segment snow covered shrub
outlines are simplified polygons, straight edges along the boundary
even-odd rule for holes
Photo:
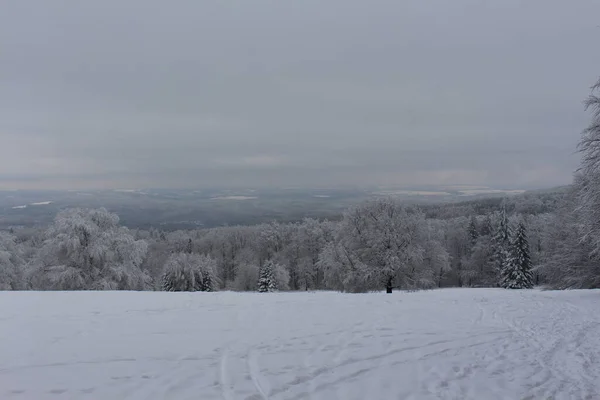
[[[203,291],[210,292],[215,290],[217,285],[217,280],[215,275],[216,265],[215,260],[206,255],[202,255],[185,253],[174,253],[166,262],[162,279],[163,283],[163,289],[166,291]]]

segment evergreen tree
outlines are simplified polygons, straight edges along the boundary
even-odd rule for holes
[[[511,244],[510,256],[506,266],[502,271],[502,287],[510,289],[524,289],[533,287],[533,276],[528,242],[524,223],[520,221],[514,239]]]
[[[213,292],[215,288],[214,287],[214,280],[212,276],[212,271],[202,271],[201,276],[201,290],[207,292]]]
[[[511,240],[509,223],[505,205],[503,205],[493,239],[492,246],[492,257],[495,271],[500,284],[502,284],[503,271],[508,265],[510,261],[510,248]]]
[[[274,266],[272,262],[268,259],[262,266],[259,271],[258,290],[260,292],[272,292],[277,290],[277,288],[274,270]]]

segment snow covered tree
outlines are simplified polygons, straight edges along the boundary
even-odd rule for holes
[[[231,289],[238,291],[256,291],[258,286],[259,274],[259,268],[254,262],[249,264],[241,264],[237,272],[236,277],[232,284]]]
[[[600,283],[600,270],[599,266],[600,252],[600,94],[600,79],[594,85],[585,105],[587,110],[592,110],[592,120],[583,133],[579,145],[579,149],[582,155],[581,168],[575,178],[574,188],[576,189],[576,207],[572,212],[576,219],[577,227],[580,231],[579,248],[588,247],[590,252],[576,265],[563,266],[563,268],[572,270],[578,278],[573,277],[582,287],[598,287]]]
[[[265,260],[273,258],[278,253],[283,250],[285,239],[287,227],[277,222],[272,222],[268,224],[262,224],[258,226],[259,232],[259,236],[261,255],[261,259]]]
[[[300,275],[300,281],[305,290],[322,288],[324,279],[324,272],[319,266],[318,262],[320,253],[324,245],[328,242],[327,233],[325,229],[327,223],[322,223],[316,219],[306,218],[302,222],[298,227],[296,238],[299,248],[298,268]]]
[[[480,236],[493,236],[494,231],[493,224],[491,216],[491,214],[487,214],[485,218],[481,227]]]
[[[579,193],[582,176],[576,175],[574,185],[567,191],[554,215],[548,219],[543,237],[544,247],[547,249],[543,257],[543,262],[539,269],[543,273],[546,284],[555,289],[571,289],[600,288],[600,257],[594,250],[595,245],[591,237],[586,234],[587,230],[580,221],[586,213],[580,206]]]
[[[152,279],[153,285],[152,284],[154,290],[162,290],[162,276],[165,264],[171,253],[168,243],[160,238],[160,233],[157,232],[156,238],[150,238],[148,241],[148,251],[144,259],[141,267],[149,274]]]
[[[444,232],[439,225],[438,221],[428,221],[427,234],[427,239],[423,245],[424,249],[423,262],[425,265],[425,270],[429,271],[433,274],[435,283],[437,287],[441,287],[444,279],[451,270],[450,256],[447,250],[443,245],[443,240]]]
[[[15,240],[15,237],[9,233],[0,232],[0,290],[20,290],[24,288],[23,273],[22,274],[23,261],[20,255],[21,252]]]
[[[259,277],[257,285],[257,290],[262,293],[266,292],[270,292],[277,291],[277,285],[275,273],[275,265],[271,260],[267,260],[259,269]]]
[[[547,283],[554,288],[600,288],[600,95],[600,80],[591,88],[591,93],[585,104],[587,110],[592,111],[592,120],[583,132],[578,148],[581,154],[581,166],[574,178],[574,183],[564,196],[561,203],[556,211],[546,224],[545,232],[539,236],[545,242],[546,252],[537,256],[543,263],[535,270],[542,272]]]
[[[211,292],[215,291],[215,283],[213,269],[211,268],[210,272],[208,271],[203,270],[201,275],[202,279],[201,291],[207,292]]]
[[[501,286],[510,289],[528,289],[533,287],[533,276],[527,236],[525,224],[521,221],[519,224],[510,247],[510,255],[502,272]]]
[[[459,217],[449,221],[446,226],[445,239],[445,245],[450,257],[452,274],[457,286],[461,287],[468,284],[472,277],[470,272],[467,268],[466,261],[470,252],[470,239],[468,229],[468,221],[466,217]]]
[[[533,276],[534,276],[534,285],[539,285],[543,278],[543,265],[546,260],[549,253],[545,248],[545,234],[552,218],[552,214],[547,213],[528,216],[528,241],[530,245],[530,252]]]
[[[215,290],[216,282],[215,272],[216,264],[214,260],[206,255],[191,254],[185,253],[176,253],[170,256],[165,265],[162,279],[163,283],[163,289],[166,291],[203,291],[210,292]]]
[[[289,286],[290,276],[289,272],[284,265],[276,263],[275,262],[274,267],[275,284],[278,291],[289,290]]]
[[[423,262],[426,227],[424,215],[416,209],[408,209],[393,199],[376,199],[351,208],[345,213],[338,232],[338,245],[332,249],[337,252],[333,258],[347,269],[343,272],[349,275],[342,278],[346,291],[373,290],[384,288],[391,294],[394,286],[412,289],[434,286],[434,274],[427,270],[428,264]]]
[[[47,230],[45,242],[32,263],[33,269],[30,274],[30,283],[35,289],[50,290],[142,290],[150,287],[150,276],[140,268],[147,251],[147,243],[142,240],[135,240],[127,228],[120,227],[118,216],[103,209],[71,209],[59,213],[53,225]]]
[[[468,201],[452,205],[425,205],[420,209],[404,206],[392,198],[372,200],[348,209],[341,220],[332,222],[309,219],[293,223],[265,223],[253,226],[239,226],[165,232],[154,230],[128,230],[119,226],[118,217],[105,211],[73,210],[60,214],[45,234],[33,228],[17,228],[13,238],[7,241],[0,236],[0,288],[69,289],[162,289],[166,279],[168,290],[257,290],[260,266],[271,260],[276,290],[338,290],[348,292],[457,286],[500,286],[503,279],[502,271],[510,259],[511,230],[507,210],[518,210],[526,219],[531,261],[535,284],[547,284],[556,288],[577,288],[600,287],[600,257],[594,233],[592,191],[596,182],[594,175],[581,170],[567,196],[564,192],[515,196],[504,200],[496,198]],[[172,276],[165,276],[167,261],[179,253],[208,255],[213,261],[212,274],[188,272],[190,268],[173,269]],[[564,195],[569,201],[559,205]]]
[[[592,120],[588,127],[584,130],[579,145],[579,149],[582,155],[579,181],[577,186],[578,190],[578,198],[582,213],[581,223],[585,230],[584,233],[591,241],[595,248],[594,252],[600,252],[600,96],[595,94],[596,92],[600,93],[600,80],[592,87],[592,92],[586,101],[586,110],[591,110],[592,114]]]
[[[493,263],[490,261],[492,258],[492,252],[491,238],[487,235],[479,236],[479,237],[476,243],[472,248],[468,256],[465,261],[465,268],[470,276],[470,286],[496,286],[498,282]]]
[[[326,288],[331,289],[338,290],[342,292],[359,293],[380,288],[381,284],[376,275],[373,274],[370,268],[361,261],[355,253],[350,251],[343,242],[333,243],[327,245],[320,254],[319,261],[320,267],[324,270],[325,278]]]
[[[509,222],[506,210],[506,205],[503,204],[498,220],[492,243],[493,246],[492,253],[493,260],[497,278],[501,281],[503,270],[507,266],[510,259],[510,247],[511,239]]]
[[[477,225],[476,217],[473,215],[470,220],[468,228],[468,232],[470,241],[470,246],[472,249],[475,245],[477,241],[479,235]]]

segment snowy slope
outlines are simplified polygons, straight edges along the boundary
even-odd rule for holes
[[[348,295],[336,293],[283,293],[279,294],[82,292],[76,293],[0,292],[0,399],[245,399],[249,400],[282,399],[600,399],[600,291],[543,292],[484,289],[453,289],[414,293]]]

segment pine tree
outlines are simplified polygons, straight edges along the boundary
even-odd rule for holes
[[[525,289],[533,287],[533,275],[531,269],[531,262],[527,237],[524,223],[520,221],[514,239],[511,244],[510,257],[506,266],[502,272],[502,287],[510,289]]]
[[[210,271],[202,271],[201,284],[201,291],[208,292],[213,292],[215,288],[214,287],[214,280]]]
[[[505,205],[503,205],[493,239],[493,244],[492,255],[495,271],[499,281],[498,283],[502,286],[503,272],[508,265],[511,257],[510,250],[511,239],[509,223]]]
[[[264,263],[259,270],[258,291],[263,293],[266,292],[272,292],[277,290],[277,286],[275,280],[274,267],[273,263],[269,260]]]

